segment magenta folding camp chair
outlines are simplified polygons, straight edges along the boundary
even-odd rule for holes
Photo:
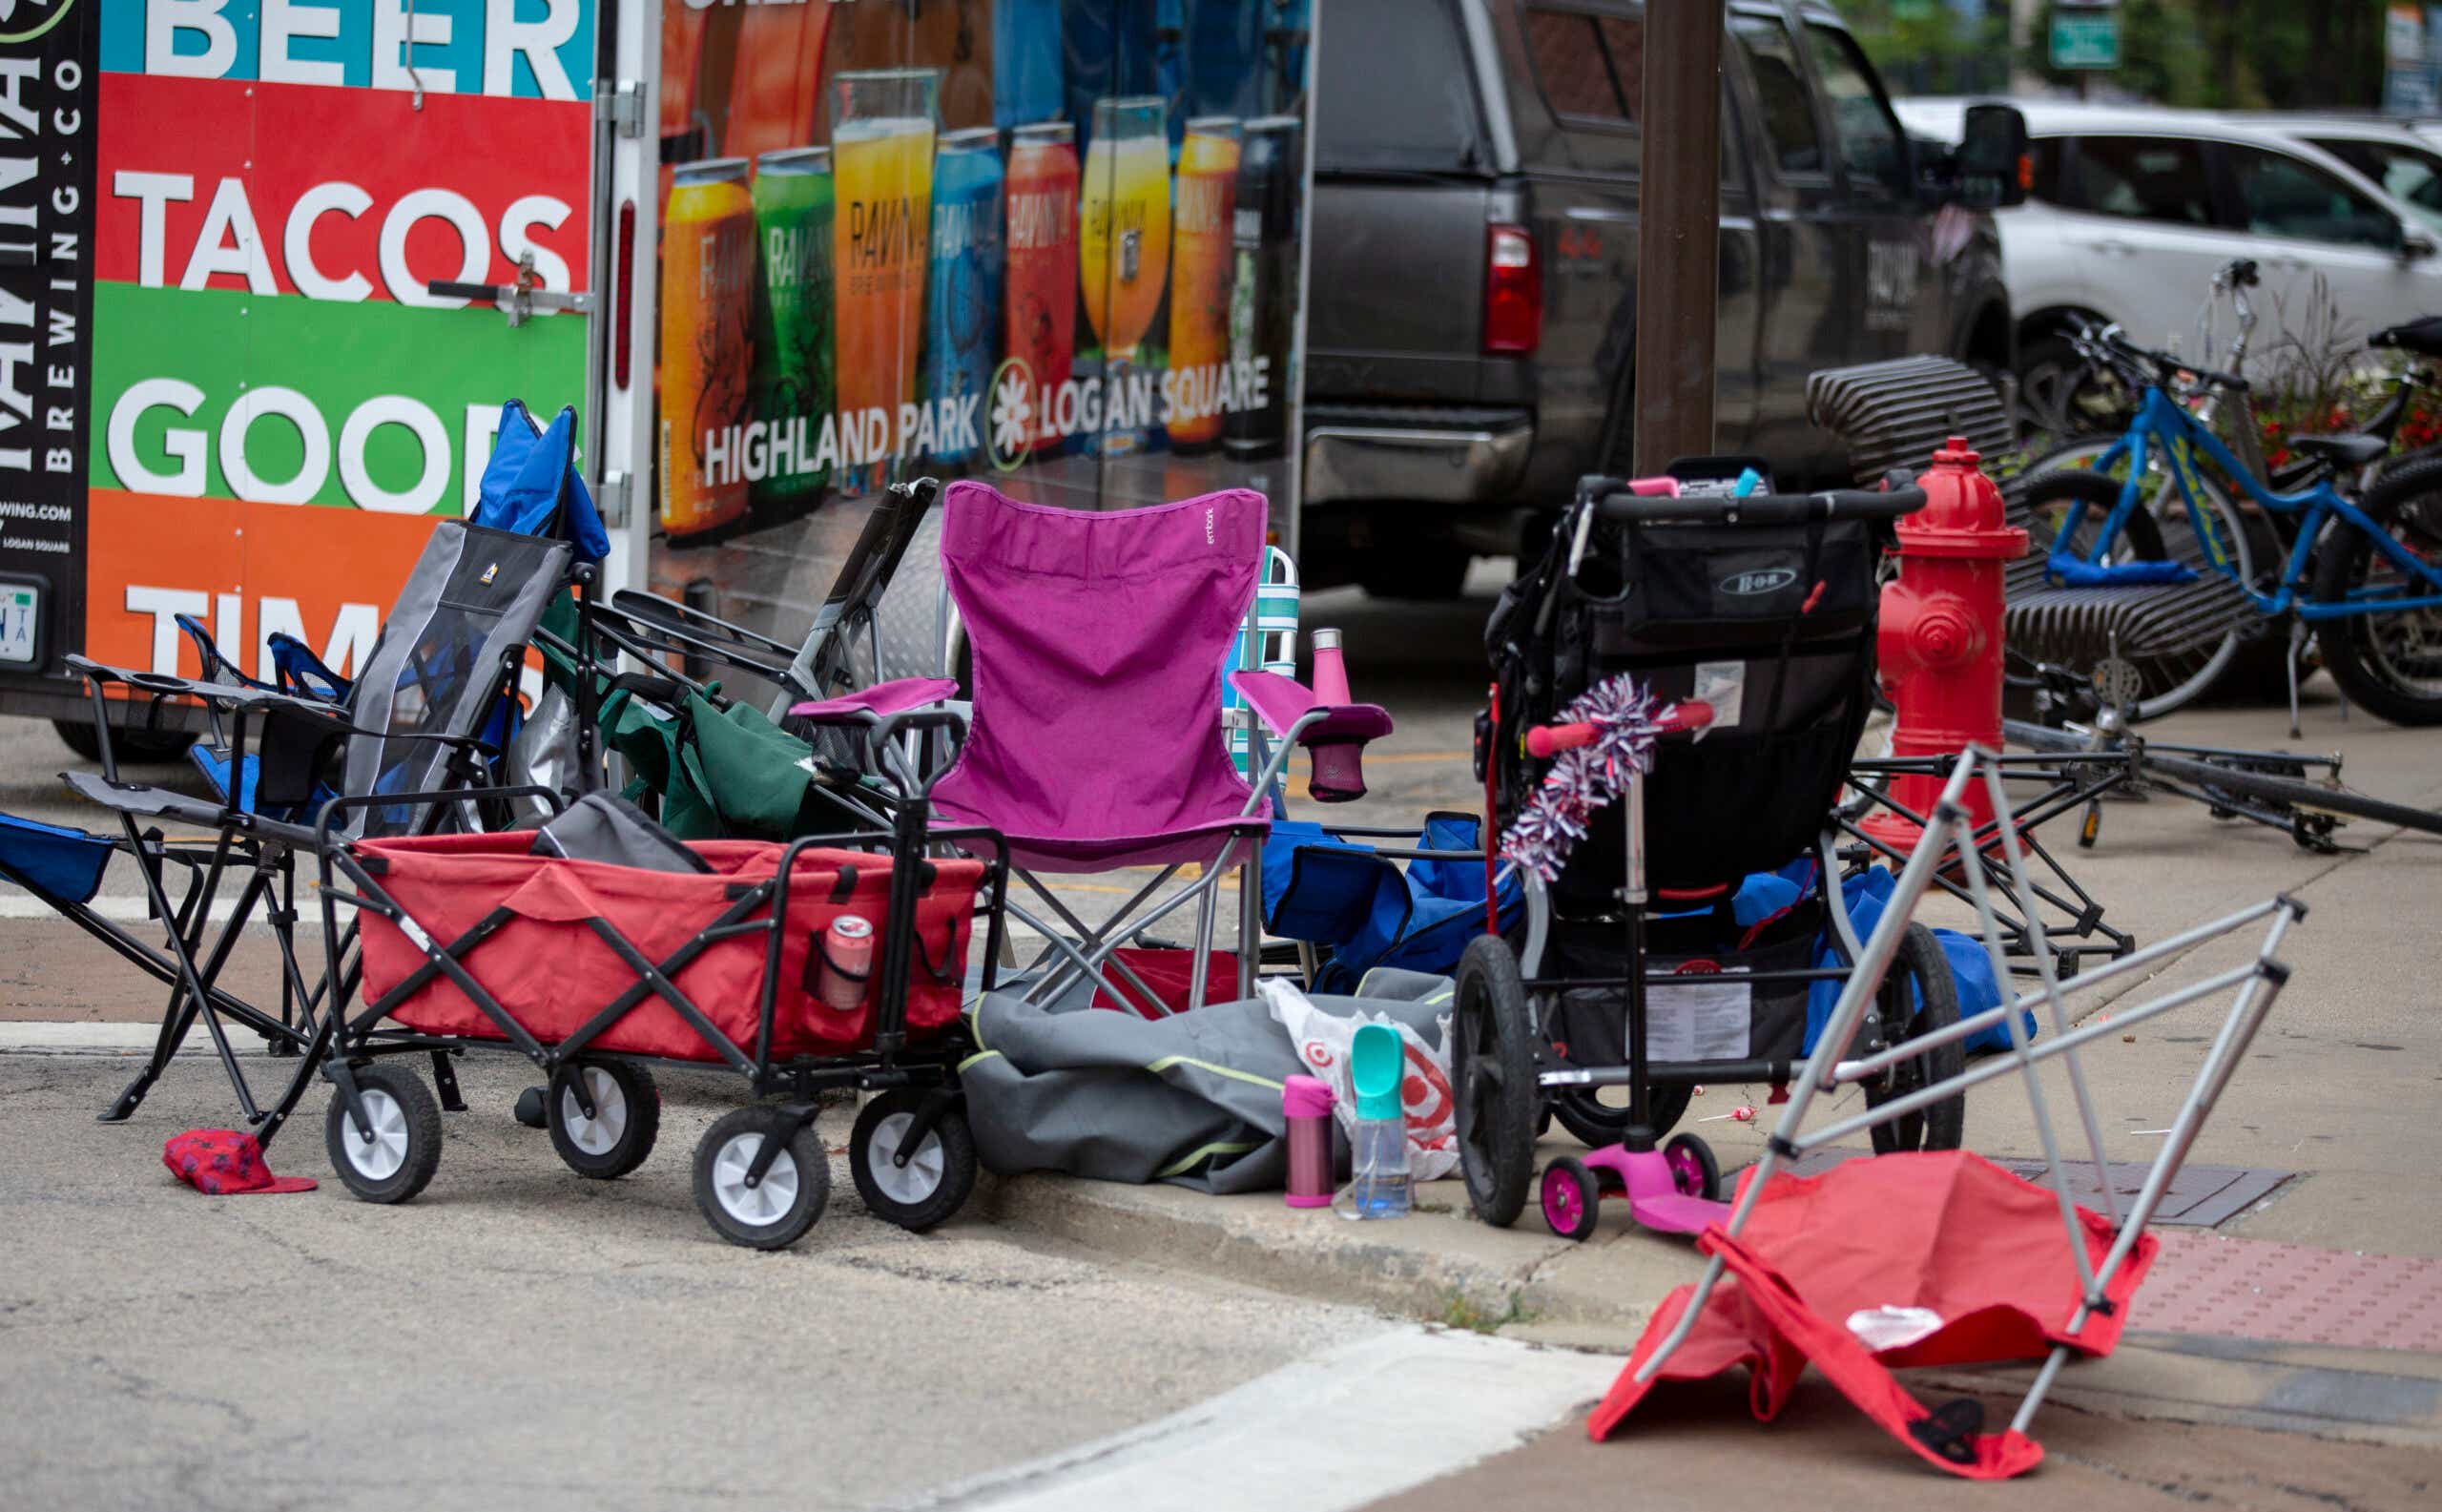
[[[971,654],[973,721],[955,762],[933,791],[933,809],[945,824],[987,826],[1007,838],[1015,872],[1051,917],[1043,920],[1013,903],[1010,909],[1046,942],[1030,997],[1047,1002],[1084,976],[1118,992],[1121,979],[1150,1003],[1161,1001],[1114,951],[1190,901],[1198,917],[1189,1008],[1202,1006],[1220,887],[1233,869],[1240,885],[1238,994],[1251,996],[1260,942],[1260,858],[1270,820],[1263,795],[1308,733],[1324,730],[1337,742],[1387,734],[1391,721],[1379,709],[1318,707],[1282,677],[1248,694],[1281,739],[1252,783],[1234,769],[1226,742],[1220,694],[1223,668],[1252,598],[1265,542],[1267,501],[1243,488],[1145,507],[1094,513],[1016,502],[977,482],[959,482],[944,491],[942,564]],[[1098,873],[1149,864],[1160,870],[1104,924],[1090,927],[1036,875]],[[1197,879],[1156,901],[1159,891],[1187,864],[1202,868]]]

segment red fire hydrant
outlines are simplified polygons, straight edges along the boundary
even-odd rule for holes
[[[1997,751],[2003,742],[2003,566],[2027,551],[2028,532],[2004,524],[2004,500],[1963,438],[1951,437],[1918,479],[1928,503],[1896,524],[1900,577],[1882,591],[1878,643],[1880,672],[1897,712],[1892,753],[1894,757],[1955,756],[1972,742]],[[1912,850],[1921,833],[1919,825],[1887,809],[1877,809],[1862,826],[1871,836],[1903,853]],[[1946,779],[1928,775],[1894,778],[1890,797],[1914,813],[1929,815]],[[1965,798],[1978,827],[1994,818],[1987,792],[1977,783]]]

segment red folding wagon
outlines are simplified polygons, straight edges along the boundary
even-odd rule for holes
[[[743,1077],[759,1101],[719,1118],[696,1145],[692,1184],[707,1221],[730,1241],[767,1250],[794,1243],[821,1216],[831,1182],[825,1148],[812,1129],[822,1089],[854,1087],[872,1093],[850,1136],[851,1173],[870,1212],[915,1231],[951,1216],[971,1192],[978,1163],[957,1087],[957,1065],[973,1050],[962,1016],[969,944],[979,917],[986,922],[985,987],[1000,952],[1007,865],[1005,844],[988,830],[928,831],[921,784],[897,806],[894,829],[795,839],[678,841],[617,800],[591,794],[564,816],[610,839],[602,860],[554,851],[559,818],[542,830],[369,840],[323,848],[324,933],[336,964],[345,947],[336,906],[360,909],[361,1009],[335,1024],[325,1142],[341,1182],[365,1201],[403,1203],[426,1187],[441,1158],[441,1101],[396,1055],[432,1052],[448,1101],[447,1055],[480,1047],[514,1049],[548,1073],[545,1114],[555,1151],[580,1175],[610,1180],[637,1169],[659,1132],[654,1067],[724,1069]],[[953,840],[988,860],[929,856],[935,843]],[[919,715],[889,721],[893,728],[954,715]],[[870,940],[870,958],[842,949]]]

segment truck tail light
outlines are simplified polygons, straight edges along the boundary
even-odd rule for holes
[[[1488,251],[1481,350],[1488,355],[1526,355],[1535,352],[1540,342],[1542,317],[1542,276],[1534,240],[1526,227],[1496,223],[1488,228]]]
[[[615,269],[610,301],[613,340],[613,386],[623,390],[631,387],[632,361],[632,327],[631,305],[634,270],[634,248],[636,207],[632,199],[622,202],[617,217]]]

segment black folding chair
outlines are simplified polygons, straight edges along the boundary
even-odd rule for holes
[[[294,1108],[316,1068],[319,1016],[353,992],[354,956],[309,985],[294,950],[296,855],[317,853],[316,819],[323,806],[346,797],[344,837],[474,828],[507,819],[507,790],[493,787],[501,748],[516,727],[515,685],[526,649],[547,606],[574,582],[582,616],[595,569],[569,542],[449,521],[439,521],[363,668],[338,702],[300,696],[274,688],[113,668],[77,655],[67,660],[86,681],[101,748],[101,773],[62,773],[69,788],[117,815],[120,834],[93,834],[0,815],[0,876],[17,882],[170,989],[151,1056],[100,1119],[128,1119],[200,1019],[230,1079],[247,1125],[266,1144]],[[211,726],[205,742],[225,766],[217,798],[123,779],[111,740],[114,700],[200,703]],[[280,957],[279,1009],[249,1003],[220,983],[238,939],[256,922],[269,926]],[[157,946],[91,907],[113,855],[131,857],[164,937]],[[232,1026],[261,1037],[275,1055],[300,1056],[295,1076],[268,1108],[254,1093],[231,1039]],[[209,840],[165,839],[159,821],[208,832]],[[447,1066],[435,1067],[447,1105],[460,1107]],[[215,904],[234,890],[229,915],[214,928]],[[185,878],[176,902],[167,874],[175,866]]]

